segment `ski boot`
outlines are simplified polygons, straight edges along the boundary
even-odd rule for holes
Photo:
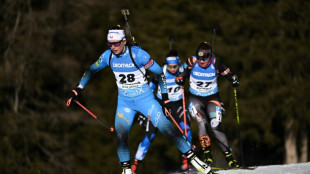
[[[212,170],[211,172],[211,167],[209,166],[198,158],[192,150],[189,151],[185,154],[186,156],[190,161],[190,162],[196,169],[197,170],[202,173],[205,174],[213,174]]]
[[[133,174],[130,168],[126,169],[123,168],[123,170],[122,174]]]
[[[135,174],[137,171],[141,162],[140,160],[135,159],[132,166],[131,167],[132,172]]]
[[[237,161],[232,157],[232,153],[230,152],[224,152],[227,163],[229,168],[239,168],[240,167]]]
[[[186,156],[182,155],[182,162],[181,169],[182,171],[189,170],[191,167],[188,160]]]
[[[204,158],[204,162],[210,166],[212,166],[214,162],[213,159],[213,157],[211,153],[211,147],[207,147],[206,149],[203,149]]]
[[[125,161],[127,162],[121,162],[122,170],[123,168],[122,174],[133,174],[131,169],[129,161]]]

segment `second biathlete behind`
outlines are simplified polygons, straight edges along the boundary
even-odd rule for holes
[[[180,74],[184,70],[183,65],[180,64],[180,60],[177,54],[177,50],[172,49],[166,56],[164,65],[162,69],[166,79],[167,88],[167,92],[169,97],[170,102],[166,106],[173,118],[178,124],[184,132],[186,126],[187,134],[187,138],[191,144],[192,138],[190,124],[190,117],[186,113],[186,125],[184,123],[184,113],[182,95],[182,86],[176,84],[175,80],[176,76]],[[147,126],[146,130],[146,134],[144,138],[140,143],[137,151],[135,157],[134,163],[132,167],[133,172],[137,172],[139,165],[144,158],[150,146],[152,141],[156,135],[157,130],[152,123],[148,121],[146,125]],[[162,103],[162,98],[160,86],[156,77],[155,76],[149,84],[152,90],[155,90],[157,87],[157,92],[156,97],[159,102]],[[189,168],[189,163],[186,156],[182,155],[182,165],[180,169],[185,170]]]

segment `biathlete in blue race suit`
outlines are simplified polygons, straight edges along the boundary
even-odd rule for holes
[[[151,122],[168,138],[175,143],[178,149],[190,159],[192,164],[195,168],[203,173],[211,173],[211,168],[200,160],[196,156],[192,150],[190,145],[173,127],[162,111],[162,107],[155,98],[146,80],[145,73],[147,69],[158,76],[164,103],[169,103],[168,95],[166,91],[166,84],[164,76],[160,67],[153,59],[151,59],[149,54],[138,46],[131,46],[127,45],[127,41],[124,29],[122,29],[119,25],[109,30],[107,37],[109,49],[104,52],[95,63],[91,65],[89,69],[84,74],[78,86],[70,92],[67,102],[67,106],[71,105],[72,99],[73,102],[94,74],[105,67],[110,66],[115,76],[118,89],[118,99],[115,120],[115,129],[117,137],[117,153],[123,170],[122,174],[131,174],[130,153],[127,140],[128,140],[129,132],[133,122],[135,114],[139,112],[146,116],[148,116]]]
[[[185,128],[184,123],[184,116],[182,92],[182,86],[176,84],[175,79],[177,75],[183,72],[183,65],[180,64],[180,60],[177,54],[177,50],[172,49],[166,56],[164,65],[162,69],[166,79],[167,89],[170,102],[166,106],[173,118],[178,124],[184,133]],[[143,140],[139,143],[138,149],[136,153],[134,162],[132,166],[132,171],[135,172],[138,170],[139,165],[144,158],[150,146],[152,141],[155,137],[157,132],[157,128],[151,123],[147,122],[146,125],[146,134]],[[162,100],[161,89],[158,82],[158,78],[154,77],[149,84],[152,90],[155,90],[157,87],[157,93],[156,97],[160,104]],[[187,138],[191,143],[192,138],[191,133],[190,122],[190,118],[188,114],[186,114]],[[181,170],[185,170],[189,168],[187,157],[183,155]]]
[[[207,133],[207,125],[210,125],[212,131],[220,147],[226,158],[229,167],[240,167],[236,160],[232,156],[232,151],[228,143],[228,140],[221,127],[222,115],[222,108],[218,91],[218,87],[217,78],[219,74],[223,76],[232,83],[233,87],[238,87],[239,85],[238,77],[230,71],[230,69],[220,62],[212,53],[211,46],[206,42],[201,42],[196,50],[196,55],[189,58],[184,65],[185,69],[176,79],[176,82],[181,85],[185,83],[185,78],[189,76],[190,86],[190,94],[188,100],[189,105],[188,110],[197,123],[199,140],[204,154],[204,161],[210,165],[212,165],[213,161],[211,150],[211,146],[210,139]]]

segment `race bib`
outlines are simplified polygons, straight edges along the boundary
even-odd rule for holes
[[[117,86],[122,89],[130,89],[140,87],[145,84],[147,83],[147,81],[143,74],[138,70],[131,72],[115,72],[114,70],[114,74],[116,79]],[[145,69],[143,68],[139,69],[145,74]]]

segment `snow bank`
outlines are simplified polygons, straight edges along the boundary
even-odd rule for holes
[[[230,170],[216,171],[217,174],[310,174],[310,162],[306,163],[302,163],[283,165],[276,165],[264,166],[260,166],[256,168],[253,170]],[[198,174],[198,172],[193,172],[186,172],[183,174]],[[169,173],[172,174],[180,174],[177,172],[173,172],[175,173]]]

